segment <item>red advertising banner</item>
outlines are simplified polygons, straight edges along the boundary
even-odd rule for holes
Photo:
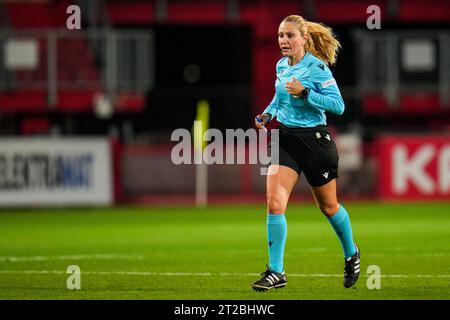
[[[387,200],[450,200],[450,136],[434,136],[386,136],[380,137],[378,141],[379,153],[379,193],[382,199]]]

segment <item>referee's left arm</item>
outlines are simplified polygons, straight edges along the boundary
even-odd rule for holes
[[[322,93],[318,93],[311,89],[308,95],[307,102],[311,105],[315,107],[338,115],[342,115],[345,109],[345,105],[341,95],[336,93],[332,90],[322,90]]]
[[[337,84],[330,71],[327,71],[314,74],[312,81],[315,85],[311,88],[307,98],[307,103],[314,107],[339,115],[342,115],[345,109],[345,104],[344,102]]]

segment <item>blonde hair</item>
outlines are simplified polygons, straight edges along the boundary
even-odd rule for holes
[[[307,41],[305,44],[305,50],[311,53],[318,58],[324,61],[327,65],[331,65],[335,64],[338,52],[341,47],[340,42],[338,41],[333,33],[332,29],[320,23],[306,21],[303,17],[296,15],[291,15],[284,18],[282,22],[287,22],[296,23],[302,36],[307,36]]]

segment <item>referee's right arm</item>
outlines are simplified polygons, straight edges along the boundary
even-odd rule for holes
[[[271,118],[270,120],[277,116],[278,110],[277,96],[276,92],[271,102],[270,103],[263,112],[263,114],[268,114],[272,117]]]

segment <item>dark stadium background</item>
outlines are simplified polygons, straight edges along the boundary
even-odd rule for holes
[[[447,134],[449,127],[449,10],[447,1],[386,0],[382,1],[329,1],[325,0],[281,1],[243,1],[233,0],[211,1],[117,1],[7,1],[0,5],[1,29],[0,39],[5,46],[10,38],[37,40],[39,56],[37,64],[30,69],[10,68],[6,65],[6,51],[2,51],[0,87],[0,132],[2,136],[29,137],[68,137],[91,136],[104,137],[115,141],[115,203],[172,201],[176,195],[183,202],[191,202],[195,190],[194,165],[173,170],[169,157],[171,132],[177,128],[191,129],[196,116],[198,100],[207,99],[210,105],[210,127],[220,129],[253,128],[253,117],[263,110],[273,96],[274,66],[280,56],[277,46],[276,30],[281,19],[290,14],[299,14],[312,21],[322,22],[332,27],[343,47],[333,71],[345,99],[346,109],[343,116],[328,115],[329,126],[336,135],[348,133],[358,142],[349,148],[358,159],[356,164],[346,166],[346,156],[341,157],[341,194],[353,198],[396,198],[395,194],[383,191],[385,181],[381,182],[379,143],[378,138],[389,133],[416,136],[426,133]],[[235,196],[241,200],[261,199],[264,194],[264,179],[247,166],[219,168],[211,166],[208,179],[210,197]],[[402,65],[404,44],[412,40],[424,40],[433,65],[420,71],[408,70]],[[81,7],[81,30],[67,30],[66,21],[70,15],[66,10],[72,3]],[[365,22],[371,14],[366,12],[368,5],[378,5],[381,11],[381,29],[368,30]],[[110,113],[103,117],[96,112],[96,96],[99,92],[110,100]],[[305,197],[306,185],[300,183],[294,199]],[[449,198],[445,190],[432,197]],[[181,174],[185,183],[171,184]],[[220,178],[233,175],[233,182]],[[161,170],[168,174],[163,177],[157,173]],[[409,193],[399,198],[412,198]],[[388,41],[396,42],[388,49]]]

